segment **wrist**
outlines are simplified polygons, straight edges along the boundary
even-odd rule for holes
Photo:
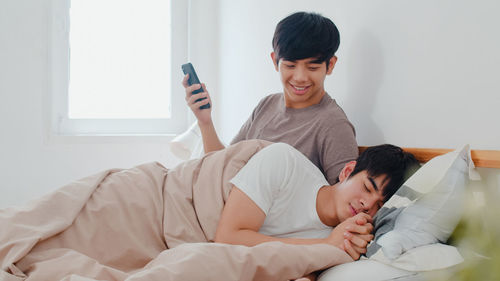
[[[344,248],[344,239],[340,240],[336,239],[330,239],[326,238],[325,240],[324,238],[325,242],[326,243],[332,246],[334,246],[342,250],[346,250]]]
[[[198,126],[201,128],[199,129],[206,128],[213,126],[213,123],[211,117],[210,117],[205,120],[197,120]]]

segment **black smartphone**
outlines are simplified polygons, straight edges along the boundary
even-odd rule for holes
[[[189,73],[188,85],[199,84],[201,84],[196,73],[192,64],[191,63],[187,63],[182,65],[182,70],[185,75]],[[192,94],[197,94],[203,92],[203,91],[202,87],[192,92]],[[205,109],[210,108],[210,104],[209,103],[200,107],[200,109]],[[195,101],[197,102],[201,100],[206,99],[206,96],[205,98],[201,98]]]

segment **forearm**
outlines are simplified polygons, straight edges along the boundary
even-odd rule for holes
[[[291,238],[283,238],[268,236],[252,230],[239,230],[228,233],[217,233],[215,238],[215,242],[225,243],[230,244],[250,246],[254,246],[262,243],[276,241],[282,242],[288,244],[302,245],[321,244],[328,244],[325,239],[313,239]]]
[[[212,121],[206,123],[202,123],[198,122],[203,141],[204,152],[206,153],[219,150],[226,148],[225,147],[219,139],[213,123]]]

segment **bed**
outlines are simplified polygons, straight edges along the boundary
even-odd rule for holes
[[[25,206],[0,210],[0,280],[63,280],[67,281],[114,280],[284,280],[295,279],[310,272],[334,267],[322,273],[320,280],[344,280],[334,270],[342,266],[360,266],[367,271],[370,263],[381,264],[380,260],[353,261],[347,254],[335,247],[327,245],[289,245],[277,242],[264,243],[254,247],[249,247],[206,242],[213,241],[218,218],[230,189],[229,179],[258,151],[269,143],[255,140],[238,143],[222,151],[208,154],[199,159],[187,161],[172,169],[165,169],[160,163],[148,163],[129,169],[111,169],[71,183]],[[494,152],[493,161],[498,164],[500,157]],[[404,273],[410,271],[397,269]]]

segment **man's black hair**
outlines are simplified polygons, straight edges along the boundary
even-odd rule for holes
[[[316,58],[319,63],[326,62],[327,66],[329,61],[335,54],[339,46],[340,40],[339,31],[333,22],[329,19],[317,13],[298,12],[288,16],[279,22],[276,28],[273,38],[272,43],[275,54],[275,63],[278,64],[279,60],[282,59],[293,61],[308,58]]]
[[[414,155],[396,146],[388,144],[382,144],[384,145],[373,146],[368,148],[360,154],[356,161],[355,169],[351,172],[350,177],[366,169],[368,176],[373,178],[384,175],[387,176],[388,183],[384,189],[383,188],[384,201],[387,201],[399,188],[420,166]]]

